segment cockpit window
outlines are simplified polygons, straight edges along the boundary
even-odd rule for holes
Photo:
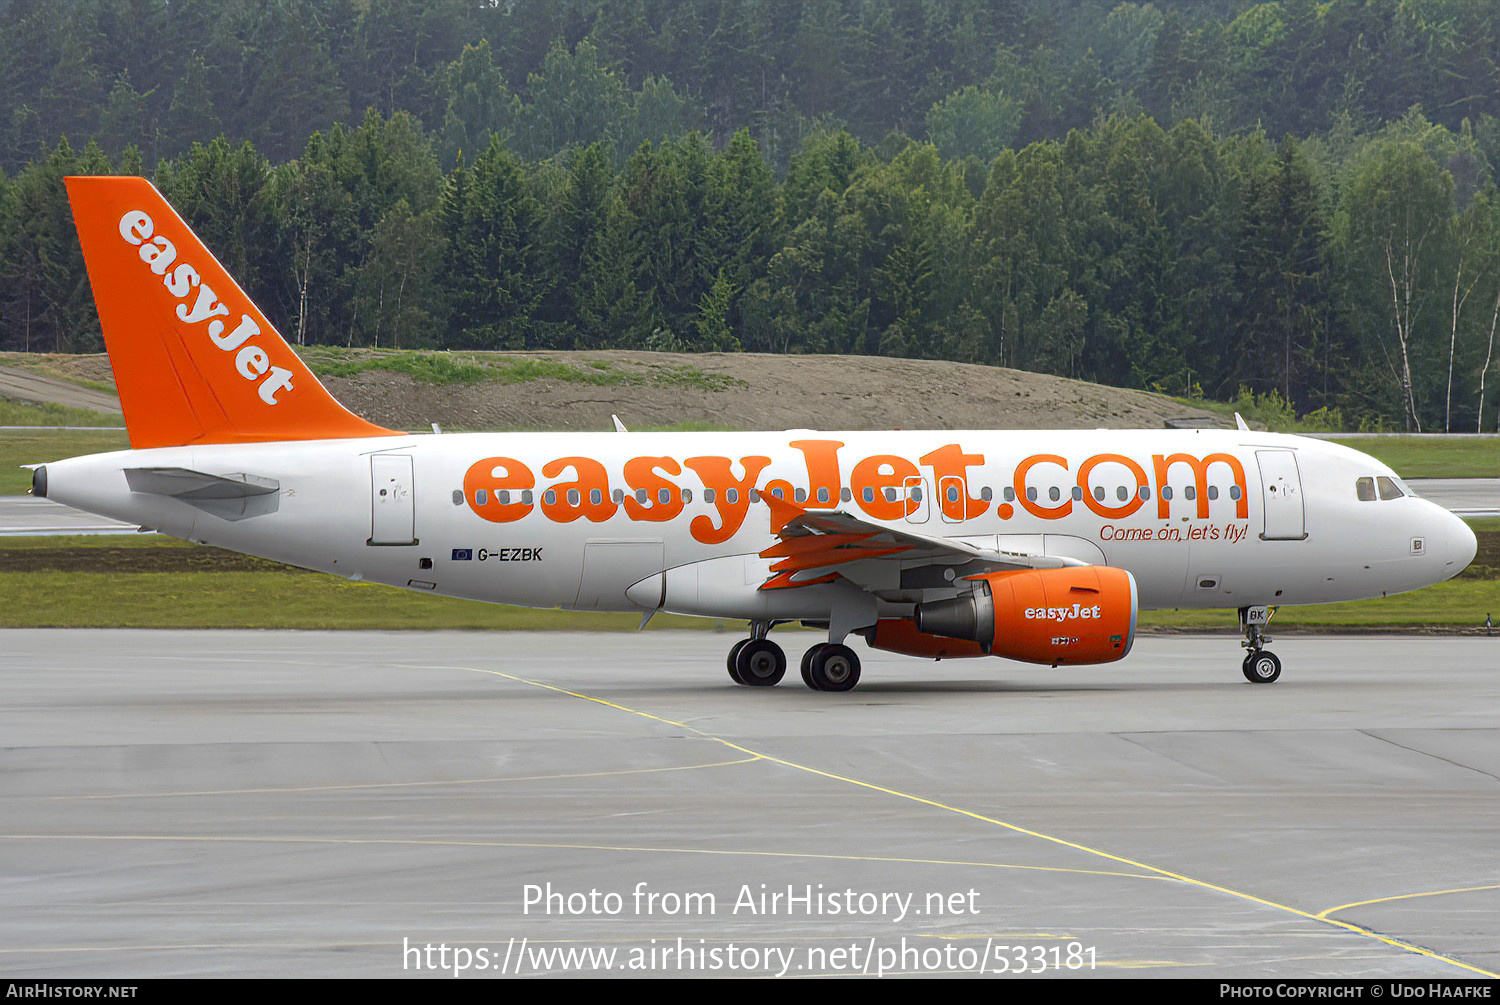
[[[1373,477],[1359,477],[1356,482],[1356,486],[1357,496],[1360,501],[1375,501],[1377,496]]]
[[[1398,498],[1404,494],[1401,489],[1392,478],[1385,476],[1378,476],[1377,483],[1379,490],[1379,495],[1381,500],[1388,500]]]

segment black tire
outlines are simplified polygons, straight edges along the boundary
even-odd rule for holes
[[[735,664],[739,680],[749,686],[773,686],[781,681],[786,669],[785,655],[781,647],[767,639],[755,639],[747,641],[737,654]]]
[[[849,691],[856,686],[860,678],[860,659],[853,650],[843,644],[825,644],[812,650],[808,671],[809,683],[815,690],[835,692]]]
[[[809,648],[802,656],[800,667],[802,681],[808,688],[817,690],[810,675],[810,663],[815,653],[822,647],[823,643],[819,643]]]
[[[727,657],[727,670],[730,677],[736,684],[743,684],[744,682],[740,677],[737,668],[737,661],[739,654],[750,639],[744,639],[737,642],[730,650]]]
[[[1267,650],[1262,650],[1246,657],[1242,665],[1242,672],[1246,679],[1252,683],[1259,684],[1267,684],[1275,682],[1279,678],[1281,671],[1281,664],[1279,658]]]

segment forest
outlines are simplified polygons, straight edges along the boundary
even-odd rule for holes
[[[1335,428],[1495,431],[1500,420],[1500,194],[1500,7],[1491,0],[1153,0],[801,0],[0,0],[0,351],[97,352],[103,345],[61,178],[79,172],[149,176],[291,342],[444,349],[608,348],[889,355],[995,364],[1189,396],[1271,395]]]

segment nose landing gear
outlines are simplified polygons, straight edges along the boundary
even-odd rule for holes
[[[1242,674],[1250,683],[1265,684],[1275,682],[1281,674],[1281,662],[1277,656],[1263,647],[1272,640],[1264,634],[1264,629],[1274,612],[1274,608],[1250,607],[1239,609],[1241,627],[1247,638],[1240,644],[1249,651],[1242,664]]]
[[[1274,654],[1265,650],[1248,654],[1242,664],[1242,672],[1246,679],[1252,683],[1271,683],[1278,679],[1281,671],[1281,664],[1279,658]]]

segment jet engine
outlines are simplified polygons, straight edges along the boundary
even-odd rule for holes
[[[969,577],[974,588],[954,598],[919,604],[914,613],[916,633],[974,642],[984,653],[1027,662],[1047,664],[1093,664],[1117,661],[1128,653],[1133,642],[1138,608],[1137,591],[1133,575],[1122,569],[1100,566],[994,572]]]

